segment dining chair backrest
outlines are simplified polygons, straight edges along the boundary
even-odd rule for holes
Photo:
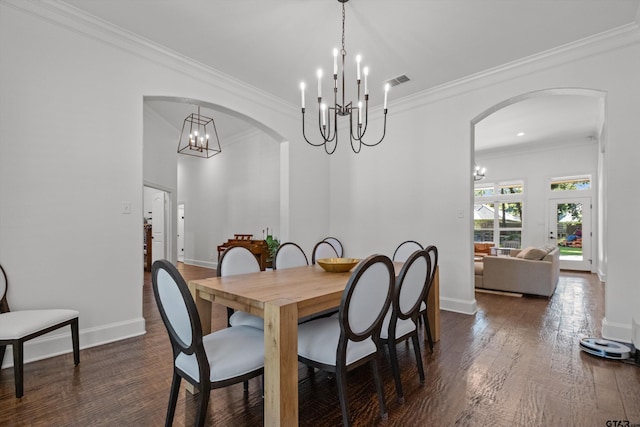
[[[392,302],[395,315],[392,315],[392,323],[394,318],[405,319],[412,318],[416,321],[420,308],[420,306],[425,297],[426,290],[431,276],[431,260],[426,250],[419,250],[411,254],[403,266],[396,281],[396,289],[395,296]]]
[[[319,241],[315,246],[313,250],[312,257],[312,264],[315,264],[317,259],[333,258],[337,258],[338,256],[337,252],[331,244],[325,241]]]
[[[7,295],[6,297],[8,286],[8,282],[6,274],[2,266],[0,264],[0,313],[9,311],[7,299]],[[0,359],[0,364],[2,362]]]
[[[342,297],[339,313],[340,322],[343,334],[341,338],[356,341],[361,341],[372,336],[379,338],[382,321],[391,304],[394,279],[394,268],[390,259],[383,255],[372,255],[357,265],[347,284]]]
[[[401,243],[396,249],[394,253],[392,258],[394,262],[402,262],[406,261],[411,254],[418,250],[424,249],[422,245],[414,240],[408,240]]]
[[[338,256],[339,257],[343,257],[343,253],[344,253],[342,244],[341,243],[337,238],[332,237],[328,237],[322,240],[325,241],[331,244],[335,250]]]
[[[260,266],[256,258],[249,249],[241,246],[232,246],[224,251],[218,264],[217,271],[217,276],[228,276],[240,274],[252,273],[260,271]]]
[[[429,281],[428,286],[428,290],[432,286],[437,266],[438,268],[438,248],[434,245],[429,245],[425,250],[429,255],[431,263],[431,269]]]
[[[280,245],[276,253],[273,265],[275,270],[282,269],[305,266],[308,266],[308,260],[305,253],[300,247],[300,246],[292,242],[287,242]]]
[[[152,266],[152,285],[155,299],[162,319],[167,329],[174,351],[179,351],[189,355],[194,353],[197,346],[202,344],[202,328],[195,303],[183,278],[174,266],[166,260],[156,260]]]

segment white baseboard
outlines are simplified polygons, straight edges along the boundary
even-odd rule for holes
[[[602,324],[602,336],[603,338],[615,341],[630,343],[632,342],[632,324],[626,324],[611,322],[604,318]]]
[[[471,300],[464,300],[442,297],[441,295],[440,300],[440,309],[444,310],[463,314],[472,315],[477,312],[477,304],[475,299]]]
[[[212,269],[216,269],[218,264],[217,262],[202,261],[200,260],[186,259],[185,257],[184,264],[193,265],[206,268]]]
[[[117,341],[146,334],[145,325],[145,318],[141,318],[85,329],[79,330],[80,348],[84,349],[106,344]],[[27,363],[73,352],[72,351],[72,345],[70,327],[65,327],[24,343],[24,363]],[[13,366],[13,355],[11,346],[8,346],[5,353],[4,361],[0,361],[0,367],[7,368]]]
[[[636,349],[640,349],[640,319],[634,317],[633,319],[632,317],[632,341]]]

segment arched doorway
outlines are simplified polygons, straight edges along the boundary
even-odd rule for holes
[[[584,206],[593,206],[590,223],[593,239],[589,250],[585,249],[584,260],[593,262],[585,269],[605,275],[604,214],[602,200],[604,196],[604,149],[606,141],[605,112],[606,92],[580,88],[553,88],[521,94],[498,103],[479,114],[471,122],[472,165],[487,167],[484,180],[474,183],[474,196],[496,192],[498,196],[486,197],[498,200],[494,205],[487,203],[488,207],[494,209],[496,217],[505,219],[509,214],[506,203],[499,200],[501,190],[517,187],[524,194],[512,197],[514,203],[520,203],[520,217],[515,216],[518,241],[514,245],[532,246],[550,243],[558,244],[560,237],[554,233],[553,217],[559,204],[553,205],[553,198],[561,200],[559,195],[552,195],[550,183],[554,180],[568,182],[572,178],[586,176],[590,180],[591,188],[580,196],[587,194],[593,199]],[[496,226],[491,230],[482,230],[496,246],[502,246],[509,234],[514,235],[513,231]],[[478,233],[477,221],[473,222],[474,241]],[[570,191],[571,197],[577,197],[579,191]],[[478,191],[483,185],[488,189],[483,193]],[[573,231],[581,227],[572,223]]]

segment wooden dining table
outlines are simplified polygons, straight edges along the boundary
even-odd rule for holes
[[[204,335],[211,332],[212,302],[262,317],[264,321],[265,362],[264,371],[264,426],[298,426],[298,376],[297,337],[298,319],[339,307],[342,295],[351,273],[327,273],[318,265],[300,267],[221,277],[214,277],[189,281],[188,285],[197,307]],[[437,269],[428,301],[429,307],[428,314],[433,340],[438,342],[440,335],[439,304],[439,273]],[[396,276],[402,267],[402,263],[394,263]]]

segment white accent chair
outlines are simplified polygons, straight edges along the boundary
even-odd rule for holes
[[[431,269],[431,260],[428,253],[424,250],[419,250],[410,255],[404,264],[396,281],[392,305],[384,319],[381,334],[381,342],[388,346],[393,376],[395,383],[398,402],[403,404],[404,400],[396,345],[411,338],[413,346],[420,383],[424,385],[425,377],[418,335],[418,324],[420,313],[420,308],[427,291]]]
[[[280,245],[275,255],[273,264],[274,270],[284,269],[296,267],[307,266],[308,264],[308,260],[304,251],[295,243],[291,242],[287,242]]]
[[[0,265],[0,365],[2,364],[7,346],[11,344],[13,353],[15,390],[16,398],[22,398],[24,389],[23,377],[24,355],[24,342],[66,326],[70,324],[74,359],[75,366],[79,364],[79,330],[78,323],[79,311],[64,309],[43,309],[10,311],[7,298],[8,280],[4,269]]]
[[[260,266],[255,256],[247,248],[240,246],[232,246],[224,251],[217,267],[217,276],[222,277],[234,275],[260,272]],[[263,330],[264,326],[264,321],[261,317],[240,311],[235,312],[231,309],[227,308],[229,326],[249,326]]]
[[[393,292],[394,276],[394,268],[390,259],[383,255],[372,255],[360,263],[352,273],[343,293],[338,316],[326,317],[300,324],[298,328],[298,360],[308,366],[335,373],[344,426],[351,425],[346,389],[347,371],[370,362],[373,371],[382,418],[387,419],[386,404],[378,364],[382,356],[380,338],[380,334],[383,320],[390,306]]]
[[[198,390],[198,410],[195,425],[204,427],[211,389],[220,388],[248,380],[262,374],[264,366],[264,335],[262,331],[248,326],[240,326],[221,330],[202,336],[202,328],[195,303],[183,278],[175,267],[166,260],[157,260],[152,267],[152,284],[154,296],[161,316],[168,332],[173,350],[173,375],[165,425],[172,426],[181,380],[183,378]]]
[[[424,249],[422,245],[415,241],[411,240],[407,240],[398,245],[398,246],[394,252],[392,259],[395,262],[402,262],[406,261],[411,254],[418,250]]]
[[[337,238],[332,237],[328,237],[322,240],[325,241],[331,244],[334,248],[338,256],[339,257],[343,257],[343,253],[344,253],[342,244],[341,243]]]
[[[316,259],[335,258],[339,257],[334,247],[328,242],[324,241],[319,241],[314,247],[312,254],[312,264],[316,264]]]

